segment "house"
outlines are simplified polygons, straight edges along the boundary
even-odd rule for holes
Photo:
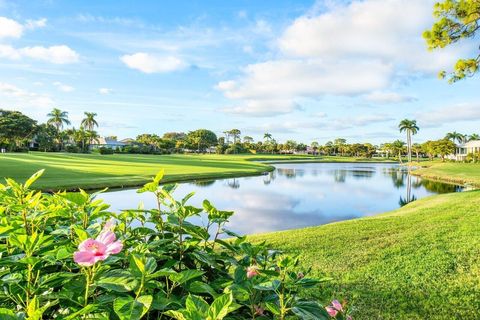
[[[452,158],[458,161],[464,161],[466,158],[468,154],[476,154],[480,153],[480,140],[473,140],[467,142],[463,144],[457,145],[456,149],[456,153]]]
[[[136,140],[131,138],[126,138],[121,140],[120,141],[120,142],[125,143],[127,145],[132,145],[137,144]]]
[[[90,150],[97,149],[102,147],[116,150],[128,145],[128,143],[120,141],[118,141],[115,139],[108,137],[101,137],[96,140],[97,141],[94,140],[89,146]]]

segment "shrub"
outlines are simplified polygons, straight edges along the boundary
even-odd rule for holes
[[[114,150],[110,148],[105,147],[101,147],[98,149],[100,154],[103,155],[107,155],[114,154]]]
[[[65,147],[65,151],[69,153],[78,153],[80,152],[80,148],[78,146],[72,145],[68,145]]]
[[[176,185],[161,185],[162,172],[137,192],[151,192],[158,200],[158,209],[146,209],[126,210],[116,214],[108,211],[109,206],[96,198],[98,194],[59,192],[55,194],[44,194],[29,188],[43,173],[39,172],[22,185],[8,178],[0,188],[0,286],[0,319],[142,319],[224,319],[346,319],[345,307],[336,301],[325,309],[317,302],[302,298],[303,289],[316,287],[322,280],[309,278],[307,272],[297,270],[298,260],[267,248],[265,244],[252,244],[224,227],[233,212],[219,210],[206,200],[201,209],[187,204],[192,192],[178,201],[171,197]],[[189,217],[205,214],[207,226],[198,226],[188,222]],[[229,241],[221,238],[230,235]]]

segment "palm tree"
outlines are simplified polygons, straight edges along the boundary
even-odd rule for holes
[[[264,140],[270,141],[271,139],[272,141],[272,135],[269,133],[265,133],[264,136]]]
[[[90,142],[91,145],[93,141],[97,141],[95,142],[99,143],[99,137],[100,137],[97,132],[92,130],[93,131],[85,131],[85,138],[89,140]]]
[[[466,135],[459,133],[455,131],[446,134],[445,138],[452,141],[453,142],[457,141],[459,143],[464,143],[466,139]]]
[[[85,116],[85,117],[81,122],[82,127],[84,127],[89,132],[95,131],[94,130],[94,128],[99,126],[98,123],[95,118],[97,115],[96,113],[90,112],[84,112]],[[93,139],[91,138],[90,137],[89,144],[91,144],[93,143]]]
[[[60,133],[62,128],[63,130],[63,125],[70,125],[70,121],[68,119],[68,112],[60,110],[61,109],[55,108],[47,115],[50,118],[47,120],[47,124],[52,125],[56,128],[57,135],[56,140],[61,150],[62,148],[62,139],[60,139]]]
[[[472,134],[468,137],[468,141],[479,140],[480,140],[480,135],[478,134]]]
[[[392,151],[393,153],[398,155],[399,162],[402,163],[402,154],[404,153],[405,149],[404,150],[405,142],[404,142],[400,140],[395,140],[391,145]]]
[[[419,155],[422,151],[422,146],[420,144],[416,143],[412,145],[412,150],[416,155],[417,162],[419,162]]]
[[[85,116],[85,118],[81,121],[81,125],[86,129],[90,131],[93,131],[95,127],[97,127],[99,126],[95,118],[97,115],[96,113],[90,112],[84,112]]]
[[[47,115],[49,118],[46,124],[50,124],[56,127],[57,131],[60,131],[63,127],[64,123],[66,125],[70,125],[70,121],[68,119],[68,112],[60,110],[61,109],[55,108]]]
[[[411,162],[412,154],[412,135],[414,135],[419,131],[419,127],[417,125],[416,120],[411,120],[405,119],[400,122],[399,127],[400,132],[406,131],[407,135],[407,144],[408,160],[409,164]]]

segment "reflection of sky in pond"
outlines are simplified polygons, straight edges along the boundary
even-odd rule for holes
[[[267,175],[262,176],[205,181],[180,184],[175,194],[179,198],[194,190],[196,195],[190,200],[190,204],[200,206],[204,199],[209,199],[218,209],[236,211],[228,226],[232,230],[242,234],[248,234],[313,226],[389,211],[414,200],[433,194],[460,191],[459,187],[431,181],[408,175],[405,169],[393,164],[316,163],[306,164],[276,164],[277,170]],[[135,190],[121,190],[107,193],[100,196],[116,210],[136,208],[141,201],[146,208],[153,208],[156,202],[152,194],[137,194]],[[199,217],[196,222],[202,222]]]

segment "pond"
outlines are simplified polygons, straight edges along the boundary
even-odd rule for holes
[[[189,201],[191,205],[201,206],[202,200],[207,199],[220,210],[230,210],[236,212],[230,220],[228,228],[241,234],[250,234],[314,226],[371,215],[395,209],[417,199],[435,194],[462,191],[462,187],[422,179],[418,177],[409,175],[405,168],[394,164],[354,163],[306,163],[288,164],[276,164],[276,170],[263,176],[259,176],[184,183],[180,184],[175,194],[179,198],[194,190],[196,195]],[[132,188],[104,193],[100,196],[116,210],[137,208],[141,201],[146,208],[155,208],[155,200],[152,194],[138,194]],[[197,219],[196,223],[202,223],[202,218]]]

